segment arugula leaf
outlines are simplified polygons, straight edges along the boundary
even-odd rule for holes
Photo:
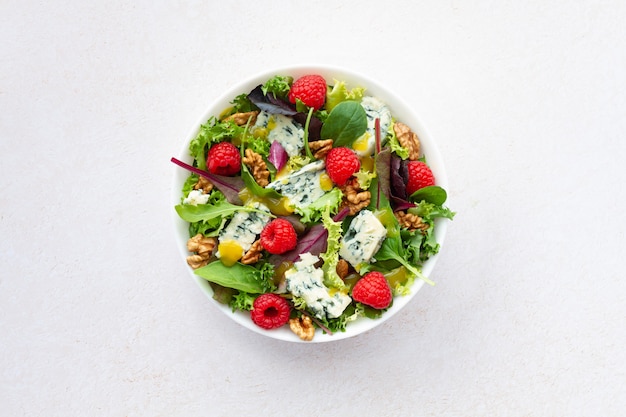
[[[422,273],[419,269],[406,260],[406,253],[405,253],[400,235],[393,237],[387,237],[384,241],[379,251],[375,255],[375,260],[395,260],[418,278],[423,280],[430,285],[434,285],[434,283],[424,275]]]
[[[321,139],[333,139],[333,146],[338,147],[343,146],[350,147],[355,140],[364,134],[367,128],[367,116],[362,106],[357,101],[345,101],[338,104],[330,113],[321,130]]]
[[[222,286],[253,294],[259,294],[270,291],[274,288],[272,279],[273,273],[273,268],[270,264],[265,264],[258,269],[250,265],[244,265],[240,263],[236,263],[231,266],[226,266],[220,261],[215,261],[203,267],[196,269],[194,273],[204,279]]]
[[[267,212],[250,207],[236,205],[229,203],[225,200],[213,205],[209,204],[190,205],[186,204],[180,204],[174,207],[180,217],[187,222],[192,222],[205,221],[229,216],[238,211],[259,212],[264,214],[268,214]]]
[[[283,196],[276,191],[276,189],[263,187],[258,184],[250,172],[245,164],[242,164],[241,173],[241,177],[246,187],[255,195],[259,197],[280,200]]]

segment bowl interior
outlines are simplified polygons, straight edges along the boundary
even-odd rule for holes
[[[256,86],[263,83],[275,75],[291,75],[295,79],[303,75],[314,73],[322,75],[330,85],[335,80],[345,81],[349,88],[360,86],[366,88],[365,94],[377,97],[388,105],[393,116],[409,126],[419,137],[422,149],[435,176],[438,185],[447,189],[447,178],[442,159],[436,145],[419,118],[401,97],[374,80],[355,72],[336,67],[308,65],[276,68],[254,76],[230,88],[216,99],[207,109],[185,138],[177,158],[188,163],[192,162],[188,149],[188,144],[197,135],[200,125],[204,123],[212,116],[218,116],[222,110],[230,105],[230,101],[237,95],[250,92]],[[330,335],[318,331],[311,343],[329,342],[347,338],[363,333],[385,322],[409,303],[424,284],[422,280],[416,280],[409,295],[394,298],[393,306],[378,320],[363,318],[349,324],[345,332],[341,332]],[[232,320],[253,331],[268,337],[291,342],[300,342],[302,341],[285,326],[279,329],[267,331],[256,326],[251,320],[249,314],[238,312],[233,313],[230,307],[219,303],[213,300],[213,292],[208,282],[194,274],[190,267],[189,274],[216,307]],[[189,174],[186,170],[175,166],[171,195],[171,201],[176,240],[186,267],[187,248],[186,243],[189,237],[188,224],[178,217],[172,207],[180,203],[182,186]],[[446,231],[447,223],[437,218],[435,233],[437,242],[442,245]],[[439,255],[434,255],[423,265],[422,270],[425,275],[430,276]]]

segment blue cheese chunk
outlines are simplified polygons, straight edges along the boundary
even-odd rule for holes
[[[290,157],[300,154],[304,147],[304,128],[292,118],[281,114],[271,114],[265,111],[261,111],[257,117],[254,128],[262,128],[268,130],[267,138],[270,143],[277,141],[280,143]]]
[[[359,272],[361,265],[370,263],[386,237],[386,229],[374,214],[370,211],[366,209],[359,212],[352,220],[347,230],[340,243],[339,255],[348,262]]]
[[[325,162],[321,160],[306,165],[298,170],[269,184],[266,188],[272,188],[282,195],[288,198],[291,204],[297,209],[301,209],[307,206],[323,196],[326,192],[321,188],[320,179],[323,173],[324,175]]]
[[[200,190],[191,190],[188,195],[183,201],[183,204],[193,205],[195,206],[199,204],[206,204],[211,196],[209,194],[205,194]]]
[[[380,126],[381,142],[385,139],[388,130],[392,122],[392,116],[388,107],[380,100],[374,97],[366,96],[361,100],[361,105],[365,111],[367,118],[367,129],[363,136],[356,140],[354,150],[359,156],[368,156],[374,154],[376,141],[375,126],[375,121],[378,117],[380,121]]]
[[[243,211],[238,211],[233,217],[226,227],[221,230],[219,234],[219,242],[234,241],[240,245],[244,253],[248,251],[252,245],[257,239],[264,227],[270,220],[270,216],[259,212]],[[269,213],[269,209],[261,203],[256,202],[246,206],[265,211]],[[216,255],[219,259],[219,250]]]
[[[309,253],[304,253],[300,255],[300,261],[294,263],[293,267],[285,272],[287,290],[297,297],[302,297],[305,301],[307,306],[314,315],[322,320],[324,317],[335,318],[339,317],[352,301],[351,297],[340,291],[333,291],[332,296],[329,289],[323,283],[323,272],[320,268],[316,268],[315,264],[319,262],[319,258]]]

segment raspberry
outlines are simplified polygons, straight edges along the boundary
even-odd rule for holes
[[[386,308],[391,304],[392,298],[392,291],[384,275],[379,272],[374,271],[368,273],[359,280],[354,286],[352,292],[352,296],[354,300],[370,306],[377,309],[382,309]]]
[[[221,142],[212,146],[208,152],[207,163],[208,170],[213,174],[228,176],[232,176],[236,174],[240,171],[241,161],[241,156],[238,148],[229,142]]]
[[[409,161],[407,165],[408,171],[408,180],[406,188],[407,194],[410,195],[416,191],[427,186],[431,186],[435,184],[434,176],[431,170],[424,162],[418,161]]]
[[[360,167],[360,161],[355,153],[351,149],[344,147],[338,147],[330,150],[326,157],[326,170],[329,176],[334,183],[340,186],[345,184],[348,179],[355,173],[359,171]]]
[[[260,294],[254,301],[251,313],[251,318],[254,323],[265,329],[274,329],[282,326],[288,322],[290,315],[290,305],[285,299],[274,293]]]
[[[292,85],[288,96],[290,103],[296,103],[296,98],[303,102],[306,106],[311,107],[317,110],[323,106],[325,102],[327,87],[325,79],[319,75],[306,75],[297,79]]]
[[[260,238],[261,244],[263,248],[272,254],[281,254],[295,248],[297,244],[297,234],[292,224],[288,221],[282,218],[278,218],[273,220],[264,227],[261,233]]]

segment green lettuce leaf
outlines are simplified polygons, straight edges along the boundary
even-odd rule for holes
[[[261,89],[264,95],[271,93],[276,97],[283,98],[287,97],[293,82],[293,77],[289,76],[282,76],[276,75],[267,81],[262,85]]]
[[[394,129],[393,128],[393,123],[388,127],[387,137],[388,139],[387,144],[392,152],[393,152],[397,155],[404,160],[408,159],[409,155],[409,150],[401,145],[398,140]]]
[[[330,207],[327,207],[322,213],[322,222],[328,233],[327,242],[327,248],[325,252],[320,254],[320,258],[324,261],[322,268],[324,272],[324,285],[330,288],[345,289],[346,285],[336,271],[336,267],[339,259],[340,240],[342,235],[342,223],[333,221],[330,212]]]
[[[318,222],[322,217],[322,213],[329,207],[332,214],[336,213],[343,196],[342,192],[337,188],[333,188],[331,191],[326,193],[320,198],[314,202],[303,208],[296,208],[296,212],[302,216],[301,221],[304,223],[309,223]]]
[[[244,131],[243,127],[237,126],[233,121],[225,122],[219,122],[215,117],[211,117],[206,123],[200,126],[199,132],[195,138],[191,140],[189,147],[190,154],[195,160],[198,168],[202,170],[206,170],[206,159],[208,150],[213,144],[227,140],[232,141],[235,139],[239,140]]]
[[[366,88],[356,87],[349,90],[345,82],[343,81],[334,80],[334,86],[328,86],[327,90],[325,107],[329,112],[338,104],[347,100],[351,100],[360,102],[363,97]]]
[[[233,295],[228,303],[234,312],[238,310],[245,311],[251,311],[253,306],[254,300],[256,299],[256,295],[241,291]]]

